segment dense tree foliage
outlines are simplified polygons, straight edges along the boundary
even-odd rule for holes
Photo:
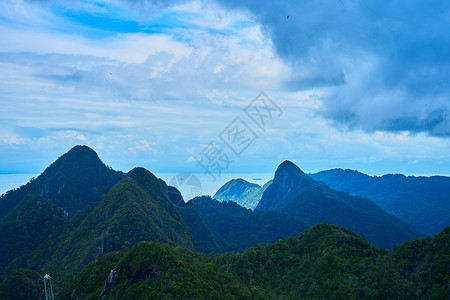
[[[229,257],[228,264],[232,264],[232,270],[248,284],[255,286],[263,286],[265,291],[277,298],[281,295],[291,298],[321,298],[325,295],[332,299],[364,298],[373,299],[384,299],[393,298],[400,299],[425,298],[437,292],[441,297],[436,299],[444,299],[443,295],[449,296],[450,262],[450,227],[433,239],[415,240],[399,246],[392,252],[374,247],[366,242],[359,236],[347,229],[328,224],[320,224],[301,233],[297,237],[281,240],[274,244],[251,248],[238,255]]]
[[[25,269],[17,269],[9,273],[5,280],[0,283],[0,299],[7,300],[25,299],[30,300],[40,300],[44,298],[44,290],[42,277],[36,272],[31,270]]]
[[[377,248],[364,241],[362,237],[347,229],[328,224],[319,224],[294,237],[280,240],[273,244],[256,246],[237,254],[211,255],[207,256],[179,248],[174,248],[156,243],[140,243],[128,251],[106,255],[86,268],[71,281],[71,294],[79,298],[96,299],[101,293],[108,299],[166,298],[171,299],[191,298],[226,299],[273,299],[277,298],[296,299],[324,298],[335,299],[363,298],[378,299],[409,299],[413,298],[444,299],[450,295],[449,281],[450,277],[450,226],[434,238],[412,241],[399,246],[392,252]],[[115,276],[105,284],[107,278],[111,273],[113,269]]]
[[[369,176],[352,170],[334,169],[315,173],[308,176],[325,183],[334,189],[367,198],[373,201],[382,208],[388,212],[410,224],[420,231],[430,235],[434,235],[450,224],[450,177],[439,176],[421,177],[388,174],[383,176]]]
[[[136,168],[124,176],[120,175],[121,179],[105,196],[71,216],[64,208],[58,206],[52,201],[42,196],[27,196],[10,212],[0,220],[0,278],[0,282],[12,269],[23,268],[30,268],[62,278],[68,278],[80,271],[83,267],[105,253],[131,247],[139,241],[157,241],[194,250],[199,248],[188,227],[154,175],[142,168]],[[59,172],[54,166],[67,165],[72,166],[77,164],[73,161],[63,162],[69,159],[78,159],[80,168],[89,173],[90,168],[86,165],[85,160],[91,163],[102,162],[92,159],[92,150],[86,147],[75,147],[47,169]],[[57,178],[47,171],[46,177]],[[78,201],[75,196],[71,201]],[[43,187],[36,187],[38,191]],[[66,191],[72,190],[68,186]]]
[[[39,246],[50,243],[59,236],[63,229],[64,223],[64,213],[62,209],[57,207],[50,201],[38,196],[33,197],[29,197],[18,206],[0,222],[0,274],[4,274],[9,270],[26,266],[30,261],[35,253],[34,252]]]
[[[176,209],[162,189],[156,177],[148,171],[142,168],[135,168],[122,178],[92,210],[79,225],[61,238],[55,245],[56,251],[42,269],[47,273],[62,275],[71,275],[81,270],[83,266],[105,253],[128,248],[140,241],[158,241],[174,246],[181,246],[193,250],[197,248],[189,229]]]
[[[97,299],[100,294],[104,295],[108,299],[179,299],[183,298],[194,299],[208,298],[213,299],[248,298],[263,298],[259,290],[252,290],[240,281],[233,273],[227,272],[219,267],[205,255],[180,248],[173,248],[163,244],[143,242],[136,245],[127,252],[117,254],[118,259],[114,260],[111,256],[103,258],[95,263],[90,265],[72,280],[71,288],[78,297],[89,299]],[[105,286],[105,279],[110,274],[112,269],[116,275],[110,284]],[[89,286],[85,285],[86,280],[95,283]],[[100,275],[94,277],[93,274]]]

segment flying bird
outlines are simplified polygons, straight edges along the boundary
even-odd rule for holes
[[[289,15],[287,15],[287,19],[289,19]]]

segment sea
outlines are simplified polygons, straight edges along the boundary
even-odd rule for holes
[[[273,178],[274,174],[272,173],[232,173],[212,174],[212,175],[201,173],[155,173],[155,176],[164,180],[168,184],[174,186],[179,189],[186,201],[196,196],[205,195],[213,196],[221,186],[230,180],[240,178],[252,183],[255,183],[262,186]],[[30,181],[31,178],[39,176],[39,174],[0,174],[0,195],[5,193],[9,190],[20,187]]]
[[[0,195],[3,194],[12,189],[17,188],[27,183],[34,177],[36,177],[40,175],[38,174],[0,174]]]

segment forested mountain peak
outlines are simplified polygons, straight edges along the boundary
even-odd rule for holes
[[[232,179],[226,183],[225,182],[224,186],[228,185],[241,186],[245,186],[258,187],[260,188],[261,186],[255,183],[252,183],[245,180],[241,178],[236,178],[238,179]]]
[[[394,245],[415,237],[424,236],[405,223],[397,219],[383,210],[370,200],[360,197],[351,196],[346,193],[335,191],[322,182],[315,180],[307,175],[291,162],[285,161],[278,168],[272,183],[264,192],[256,210],[268,211],[273,210],[280,211],[294,215],[310,225],[326,222],[349,228],[362,235],[369,241],[380,247],[390,248]]]
[[[65,154],[60,157],[60,159],[64,159],[62,158],[69,159],[92,159],[100,161],[100,159],[97,154],[93,149],[88,146],[84,145],[77,145],[72,148]]]
[[[304,173],[297,165],[292,162],[288,160],[285,160],[279,165],[275,173],[276,175],[278,171],[279,172],[295,172],[299,173],[304,174]]]
[[[237,203],[242,206],[250,209],[254,209],[258,204],[260,200],[265,189],[265,187],[263,188],[259,185],[255,183],[251,183],[243,179],[239,178],[237,179],[233,179],[224,184],[215,194],[213,198],[221,202],[226,201],[232,201]]]
[[[135,167],[127,173],[127,176],[137,179],[143,178],[146,177],[154,177],[151,179],[155,179],[158,180],[150,171],[142,167]]]
[[[5,215],[9,212],[28,196],[41,196],[48,199],[57,206],[62,208],[68,212],[70,216],[101,199],[102,196],[107,193],[112,186],[118,182],[123,175],[122,172],[115,171],[108,167],[101,161],[96,152],[87,146],[75,146],[45,169],[43,173],[25,185],[17,189],[7,192],[5,196],[0,199],[0,217]]]
[[[95,151],[89,147],[85,146],[77,145],[72,148],[66,153],[61,156],[46,169],[40,176],[50,176],[55,174],[53,173],[61,173],[65,175],[74,174],[83,177],[89,177],[95,175],[101,175],[106,172],[107,169],[109,169],[100,159]]]
[[[259,203],[256,209],[263,210],[278,210],[284,207],[296,193],[300,192],[300,189],[318,186],[323,184],[317,182],[309,177],[296,165],[290,161],[286,160],[278,166],[272,184],[265,190]]]
[[[163,191],[159,181],[155,175],[148,170],[142,167],[136,167],[131,170],[126,174],[126,178],[128,178],[134,181],[148,192],[153,192],[155,189],[158,193],[159,192]]]
[[[322,175],[329,174],[345,176],[356,176],[361,178],[370,177],[370,176],[356,170],[350,169],[335,168],[333,169],[322,171],[320,171],[314,174],[324,174]]]

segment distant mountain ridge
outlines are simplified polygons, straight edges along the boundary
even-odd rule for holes
[[[259,184],[251,183],[243,179],[239,178],[237,179],[233,179],[224,184],[214,195],[213,198],[221,202],[226,201],[230,201],[235,202],[241,206],[251,209],[255,209],[259,202],[261,198],[263,193],[266,189],[271,183],[271,181],[268,182],[261,187]]]
[[[284,161],[277,169],[272,183],[264,192],[261,200],[255,210],[260,211],[268,211],[272,210],[281,211],[298,217],[309,225],[314,225],[322,222],[326,222],[349,228],[362,235],[369,241],[381,247],[391,248],[395,245],[416,237],[424,236],[410,226],[384,211],[370,200],[361,197],[351,196],[346,193],[333,190],[323,183],[315,180],[306,175],[299,167],[289,161]]]
[[[373,201],[382,208],[392,214],[410,224],[414,227],[427,234],[432,235],[436,234],[450,224],[450,177],[442,176],[420,177],[412,176],[406,176],[399,174],[389,174],[381,176],[370,176],[353,170],[333,169],[308,175],[312,178],[324,182],[332,188],[337,190],[346,192],[350,194],[365,197]]]

